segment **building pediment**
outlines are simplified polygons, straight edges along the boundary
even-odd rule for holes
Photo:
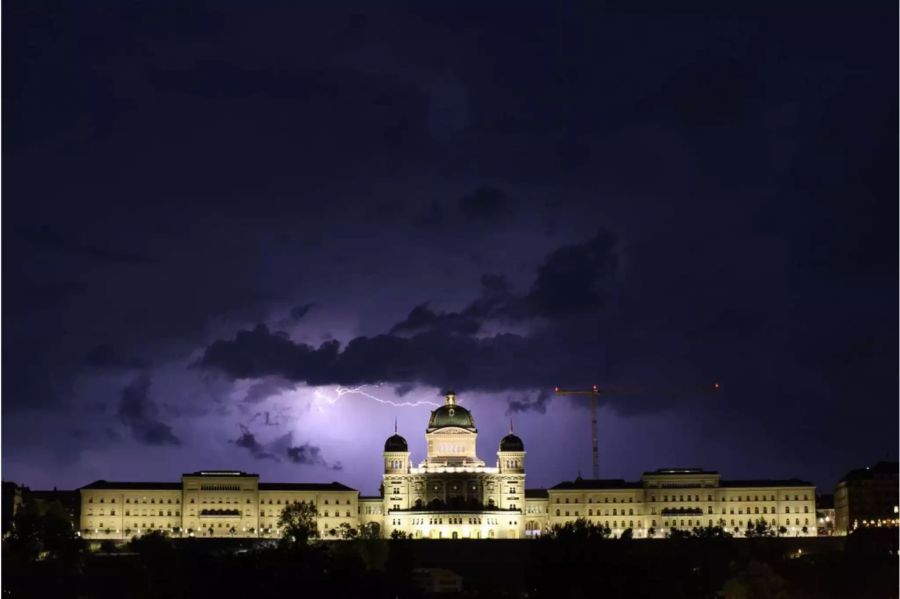
[[[426,434],[429,436],[444,435],[473,435],[477,434],[467,429],[456,427],[445,427],[440,429]]]

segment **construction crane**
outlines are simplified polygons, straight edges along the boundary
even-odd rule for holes
[[[593,479],[599,479],[598,438],[598,424],[597,420],[598,406],[598,399],[601,393],[600,387],[595,384],[589,389],[563,389],[556,386],[554,390],[557,395],[591,397],[591,441],[592,475]],[[673,392],[673,389],[664,390],[645,388],[609,388],[604,390],[605,393],[615,395],[633,395],[650,393],[654,391],[661,392]],[[715,383],[709,386],[691,389],[683,389],[679,391],[690,391],[711,392],[718,391],[720,387],[719,383]]]

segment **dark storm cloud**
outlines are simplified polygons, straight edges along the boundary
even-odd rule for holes
[[[276,456],[266,451],[262,445],[257,440],[254,434],[250,430],[241,425],[241,434],[239,438],[229,442],[239,447],[247,450],[255,459],[262,460],[266,459],[279,461]]]
[[[761,93],[760,82],[753,65],[734,57],[702,53],[691,63],[681,68],[652,95],[638,102],[637,108],[659,117],[668,113],[690,126],[720,126],[732,123],[751,107]]]
[[[480,322],[476,319],[460,314],[438,314],[428,308],[426,303],[413,308],[405,320],[397,324],[391,329],[390,333],[405,333],[427,331],[438,331],[448,334],[472,335],[478,332],[480,328]]]
[[[305,303],[307,304],[298,305],[291,308],[290,313],[290,317],[294,322],[298,322],[304,318],[317,304],[313,303]]]
[[[529,308],[537,315],[552,317],[594,310],[602,306],[612,286],[619,262],[615,238],[607,230],[603,230],[587,243],[569,245],[553,251],[539,268],[534,285],[525,300]]]
[[[425,305],[418,306],[388,334],[354,338],[342,348],[337,342],[328,342],[316,347],[292,341],[285,333],[273,332],[262,324],[251,330],[239,331],[233,340],[218,340],[208,347],[199,363],[202,367],[219,370],[234,378],[255,378],[276,376],[313,385],[335,384],[350,385],[383,381],[398,383],[415,382],[439,387],[454,386],[463,389],[528,389],[546,387],[557,377],[583,369],[596,372],[596,366],[584,369],[589,359],[584,347],[574,341],[562,342],[563,331],[552,325],[554,318],[595,311],[601,307],[617,263],[613,237],[603,231],[585,243],[568,245],[552,252],[538,269],[535,281],[528,293],[517,298],[503,280],[494,276],[483,277],[481,294],[460,313],[435,313]],[[502,334],[480,338],[476,336],[482,322],[499,319],[519,321],[537,316],[552,323],[530,335]],[[591,351],[599,350],[595,340]]]
[[[142,376],[123,389],[118,409],[118,416],[122,423],[130,429],[133,438],[144,444],[151,445],[180,445],[180,441],[174,434],[170,426],[157,419],[157,410],[155,404],[149,397],[149,391],[151,384],[149,377]]]
[[[461,198],[459,202],[459,208],[464,217],[471,222],[497,223],[507,216],[511,210],[507,195],[501,190],[491,186],[484,186]]]
[[[660,3],[651,10],[598,2],[531,5],[469,9],[431,4],[410,8],[164,2],[151,4],[14,3],[6,10],[4,80],[3,346],[4,465],[80,484],[77,472],[27,446],[105,416],[86,407],[120,386],[121,368],[138,361],[153,377],[161,418],[179,426],[234,427],[234,413],[253,414],[229,381],[180,367],[205,349],[202,364],[250,379],[249,401],[277,391],[268,374],[291,382],[399,381],[398,393],[426,384],[488,389],[525,419],[553,413],[557,400],[541,402],[535,390],[607,382],[672,388],[672,383],[724,380],[726,392],[700,409],[670,391],[605,400],[619,412],[643,412],[680,402],[677,415],[707,429],[695,446],[728,467],[829,478],[828,467],[896,450],[897,281],[896,227],[897,101],[893,6],[750,6],[682,11]],[[109,458],[110,468],[130,477],[137,457],[124,451]],[[202,380],[207,415],[184,404]],[[187,460],[221,453],[199,443],[183,449]],[[311,297],[330,307],[290,319]],[[262,448],[287,462],[288,438]],[[586,243],[600,222],[617,236]],[[121,438],[154,428],[119,426]],[[545,420],[547,439],[568,434]],[[536,476],[559,467],[533,460]],[[628,451],[622,468],[643,467]],[[342,343],[310,344],[309,339],[342,339]],[[668,452],[675,434],[657,439]],[[291,422],[273,410],[272,422]],[[761,429],[771,443],[758,447]]]
[[[507,398],[507,413],[511,414],[515,413],[534,412],[541,414],[546,413],[547,405],[552,396],[549,391],[543,390],[535,394],[522,394],[511,396]]]
[[[302,445],[288,447],[286,453],[288,460],[293,463],[304,465],[320,466],[339,471],[343,469],[342,463],[338,462],[331,463],[325,460],[322,455],[321,448],[304,442]]]
[[[76,257],[80,257],[101,262],[139,266],[154,263],[153,259],[138,252],[122,249],[110,248],[70,239],[45,227],[36,227],[22,230],[22,235],[30,242],[42,248]]]
[[[96,346],[85,354],[85,362],[89,365],[96,368],[121,369],[130,369],[141,368],[143,365],[137,360],[123,354],[111,344],[101,344]]]

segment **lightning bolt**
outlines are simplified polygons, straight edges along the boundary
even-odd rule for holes
[[[332,397],[319,389],[314,390],[314,396],[319,404],[323,402],[329,405],[333,405],[342,397],[346,395],[358,395],[382,404],[389,405],[395,407],[416,407],[425,405],[439,407],[438,403],[426,400],[412,401],[414,402],[406,401],[398,402],[377,397],[365,391],[366,384],[355,387],[336,387]]]

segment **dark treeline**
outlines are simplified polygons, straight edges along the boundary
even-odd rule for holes
[[[340,541],[317,541],[302,505],[284,517],[285,537],[278,541],[263,542],[237,539],[171,539],[157,532],[117,545],[109,541],[92,548],[75,534],[65,515],[56,510],[37,511],[27,507],[16,514],[15,524],[3,539],[3,596],[20,597],[138,598],[191,598],[245,596],[262,599],[292,597],[427,597],[421,569],[438,568],[458,573],[463,582],[463,597],[579,598],[584,597],[638,597],[755,599],[897,597],[897,530],[864,529],[846,538],[790,539],[771,537],[733,539],[724,534],[677,535],[665,540],[612,539],[601,529],[579,526],[564,527],[539,540],[387,540],[362,538]]]

